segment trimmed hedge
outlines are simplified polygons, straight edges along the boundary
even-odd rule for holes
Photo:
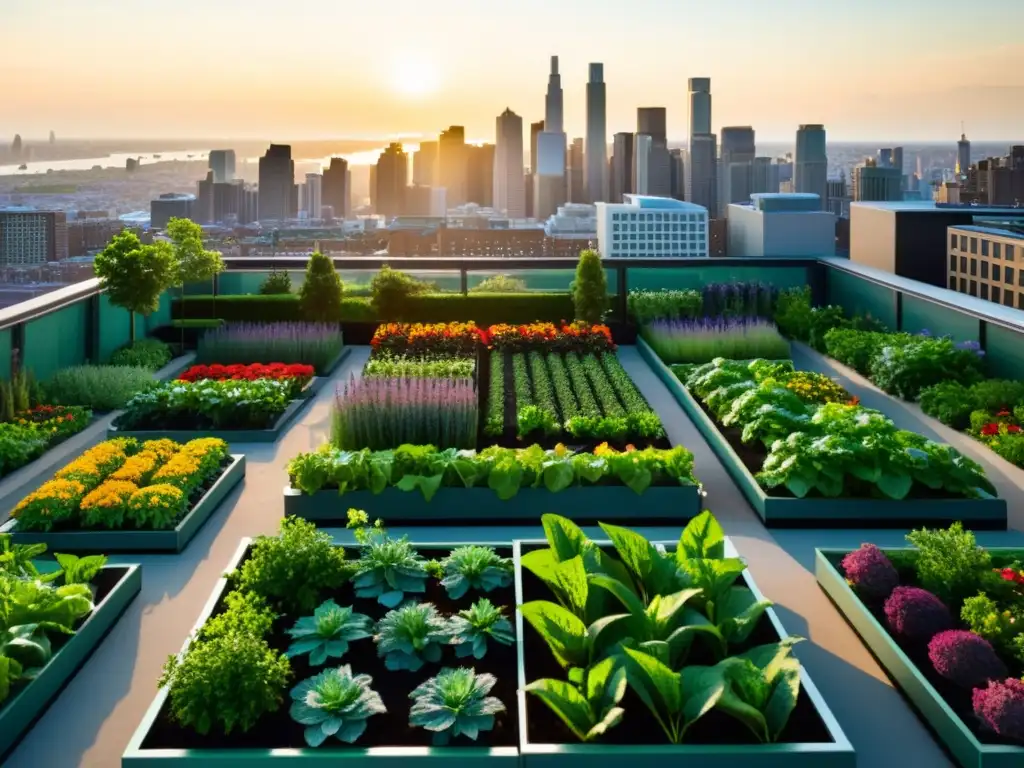
[[[568,293],[448,294],[436,293],[410,298],[405,320],[413,322],[475,321],[479,326],[506,323],[518,324],[536,321],[572,321],[574,314],[573,297]],[[206,295],[187,296],[173,301],[172,312],[175,320],[183,315],[189,318],[218,318],[230,321],[294,321],[302,319],[297,295],[252,295],[216,296]],[[367,297],[346,297],[342,301],[340,322],[378,322]],[[182,302],[186,305],[182,314]]]

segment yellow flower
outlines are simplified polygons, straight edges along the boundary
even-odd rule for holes
[[[138,488],[134,483],[121,480],[108,480],[87,495],[81,502],[80,509],[84,511],[96,507],[109,509],[123,506]]]

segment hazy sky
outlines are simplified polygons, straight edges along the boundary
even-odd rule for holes
[[[45,136],[50,129],[65,137],[213,137],[291,139],[435,132],[450,124],[465,124],[468,137],[493,139],[495,117],[507,106],[529,121],[542,118],[549,56],[560,55],[568,133],[584,135],[587,63],[602,60],[607,84],[609,132],[635,130],[636,106],[666,106],[670,140],[687,138],[687,77],[712,77],[713,126],[752,124],[760,140],[791,140],[798,123],[824,122],[833,140],[951,140],[958,136],[962,119],[972,140],[1024,140],[1024,0],[731,0],[725,3],[696,0],[428,0],[0,0],[0,70],[6,83],[0,102],[0,135]]]

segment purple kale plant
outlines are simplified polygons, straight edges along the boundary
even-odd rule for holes
[[[984,724],[998,735],[1004,738],[1024,743],[1024,682],[1014,678],[1009,678],[1002,682],[991,681],[986,688],[978,688],[973,691],[972,702],[975,713]]]
[[[890,628],[894,633],[911,642],[926,642],[940,632],[952,628],[953,622],[950,612],[938,597],[926,590],[914,587],[898,586],[892,592],[884,604],[884,611]]]
[[[963,688],[970,689],[985,686],[989,681],[1004,678],[1009,674],[1006,666],[996,653],[992,645],[985,639],[971,631],[961,630],[947,630],[934,636],[928,644],[928,655],[936,671],[943,677]]]
[[[846,555],[840,564],[848,580],[863,597],[872,600],[882,600],[888,597],[899,584],[899,576],[894,566],[881,550],[876,545],[864,543],[859,549]]]

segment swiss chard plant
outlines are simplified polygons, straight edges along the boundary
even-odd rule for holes
[[[427,563],[416,551],[407,539],[394,539],[384,534],[369,537],[363,548],[352,582],[357,598],[376,598],[380,604],[393,609],[406,598],[406,594],[421,594],[426,591]]]
[[[447,745],[454,737],[463,736],[475,741],[479,734],[493,729],[496,714],[506,710],[505,705],[496,697],[488,695],[498,681],[492,674],[478,674],[471,668],[445,668],[438,675],[423,683],[409,694],[413,702],[410,712],[410,726],[423,728],[433,733],[433,744],[440,746]]]
[[[440,561],[440,567],[443,575],[442,584],[452,599],[459,599],[472,589],[484,593],[509,586],[512,581],[512,563],[510,559],[501,557],[491,547],[476,545],[468,545],[453,549],[447,557]]]
[[[318,747],[331,736],[346,744],[354,743],[365,731],[368,719],[373,715],[386,713],[386,708],[379,694],[371,688],[372,678],[366,674],[353,675],[349,664],[333,669],[329,669],[300,683],[292,689],[290,714],[293,720],[305,726],[304,737],[309,747]]]
[[[463,610],[449,620],[450,643],[455,646],[456,658],[465,658],[470,656],[481,660],[486,655],[489,641],[504,645],[511,645],[515,639],[513,626],[500,607],[494,606],[487,598],[481,598],[468,609]]]
[[[309,662],[311,666],[319,666],[327,662],[328,658],[341,658],[347,651],[351,641],[372,637],[370,617],[354,612],[353,607],[340,607],[332,599],[324,602],[316,609],[313,616],[300,618],[293,627],[286,631],[294,640],[285,653],[289,658],[309,654]]]
[[[394,671],[400,670],[417,671],[427,663],[437,663],[441,660],[443,646],[450,643],[451,632],[449,621],[437,612],[436,607],[429,603],[407,603],[399,608],[389,611],[377,624],[374,639],[377,645],[378,656],[384,658],[386,667]]]

